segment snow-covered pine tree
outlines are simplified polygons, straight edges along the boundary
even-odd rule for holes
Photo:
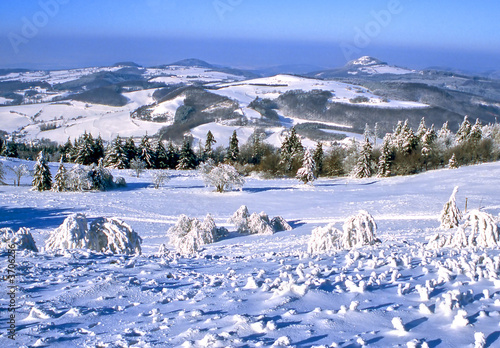
[[[409,154],[415,149],[418,147],[419,140],[416,136],[413,131],[409,126],[408,124],[408,120],[406,120],[403,125],[401,135],[401,141],[402,147],[399,149],[405,154]]]
[[[457,169],[459,166],[458,161],[457,161],[455,153],[453,153],[451,158],[450,159],[448,163],[448,167],[451,169]]]
[[[295,127],[293,127],[288,135],[283,142],[280,151],[280,158],[281,156],[280,164],[284,166],[284,170],[287,172],[291,171],[293,167],[295,162],[302,160],[303,147],[300,139],[296,133]]]
[[[389,132],[384,138],[381,150],[381,154],[379,158],[377,176],[382,177],[389,177],[391,174],[391,163],[394,157],[392,145],[392,138]]]
[[[447,150],[453,146],[455,140],[454,139],[454,134],[449,130],[448,121],[446,121],[438,132],[436,141],[438,149],[443,153]]]
[[[154,152],[150,143],[149,138],[146,133],[142,139],[140,144],[139,147],[139,159],[143,161],[148,169],[154,168],[155,161],[154,158]]]
[[[432,125],[425,133],[421,138],[421,155],[423,159],[425,167],[426,171],[427,170],[429,162],[431,161],[431,158],[434,147],[434,144],[437,138],[437,137],[436,133],[434,129],[434,125]]]
[[[63,146],[61,150],[61,155],[64,163],[65,162],[71,162],[75,159],[73,157],[72,159],[74,152],[74,148],[70,138],[68,137],[67,141]]]
[[[94,163],[98,163],[101,158],[104,158],[105,154],[105,152],[104,143],[100,133],[98,137],[93,143],[93,153],[92,158],[93,156],[92,162]]]
[[[191,142],[189,138],[185,136],[183,143],[179,156],[179,160],[176,169],[181,170],[185,170],[194,169],[196,166],[196,157],[191,147]]]
[[[213,145],[217,142],[214,137],[211,131],[210,130],[207,132],[206,139],[204,149],[204,159],[213,158]]]
[[[423,138],[425,134],[426,134],[428,130],[426,124],[425,119],[423,116],[422,118],[419,125],[419,126],[415,135],[421,142],[423,142]]]
[[[62,155],[59,165],[58,170],[54,178],[54,182],[52,188],[53,191],[60,192],[65,191],[67,188],[67,171],[63,163],[63,157]]]
[[[131,160],[137,157],[137,149],[135,145],[135,143],[132,137],[129,137],[125,142],[125,143],[123,147],[127,160],[127,163],[130,163]]]
[[[175,169],[178,163],[179,158],[177,149],[176,148],[171,141],[168,144],[166,151],[167,151],[167,159],[166,164],[167,162],[167,167],[171,169]]]
[[[85,131],[83,135],[79,138],[77,147],[76,148],[76,152],[75,163],[85,165],[90,165],[94,160],[94,141],[92,135]]]
[[[34,172],[32,184],[32,190],[43,191],[50,190],[52,186],[52,176],[43,151],[41,151],[38,156],[37,161],[34,168]]]
[[[361,152],[359,154],[358,160],[353,172],[353,176],[357,178],[365,178],[373,176],[372,165],[372,146],[368,135],[365,131],[365,138],[363,143]]]
[[[155,156],[154,154],[155,162],[155,167],[158,169],[164,169],[168,168],[169,164],[168,166],[169,159],[167,151],[161,140],[158,140],[155,145],[155,150],[154,148]]]
[[[108,147],[104,161],[106,167],[109,167],[119,169],[124,169],[128,167],[128,162],[126,154],[120,136],[117,136],[113,141]]]
[[[469,136],[469,140],[471,144],[475,147],[477,147],[483,136],[482,127],[482,126],[479,119],[478,120],[477,118],[475,123],[472,127]]]
[[[440,220],[440,229],[450,229],[458,226],[460,221],[462,218],[462,214],[456,204],[456,195],[460,187],[456,186],[453,191],[447,203],[445,203],[441,212],[439,222]]]
[[[233,163],[238,161],[239,159],[239,142],[237,136],[236,130],[234,130],[232,136],[231,135],[229,142],[229,146],[226,155],[226,160]]]
[[[321,142],[318,142],[317,144],[313,155],[313,159],[316,165],[315,174],[316,177],[319,177],[323,172],[323,165],[324,155],[323,146]]]
[[[301,181],[305,184],[312,183],[316,178],[315,174],[316,166],[315,162],[311,153],[310,149],[306,149],[304,153],[303,162],[302,167],[297,171],[296,178]]]
[[[468,119],[468,116],[465,116],[463,121],[456,134],[455,140],[458,145],[466,143],[469,139],[469,137],[472,127]]]

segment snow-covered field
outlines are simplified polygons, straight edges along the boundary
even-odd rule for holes
[[[2,282],[0,340],[4,346],[97,347],[264,347],[361,346],[386,347],[473,347],[477,337],[484,333],[486,347],[500,346],[500,249],[456,249],[426,250],[425,242],[438,231],[440,211],[456,185],[460,187],[456,202],[463,211],[467,197],[469,209],[479,208],[498,217],[500,210],[500,162],[451,170],[445,169],[407,177],[359,179],[338,178],[317,180],[314,187],[301,185],[294,179],[263,180],[249,177],[242,190],[218,195],[205,186],[196,172],[169,172],[171,179],[159,190],[153,189],[149,173],[135,179],[126,171],[113,172],[127,179],[128,188],[106,192],[72,193],[30,192],[29,178],[23,178],[20,187],[0,186],[0,227],[29,227],[39,249],[69,214],[84,213],[90,221],[98,217],[117,217],[129,224],[143,239],[142,256],[106,255],[85,251],[17,253],[16,342],[7,338],[7,282]],[[377,236],[382,243],[371,246],[314,256],[307,254],[307,244],[313,228],[334,222],[340,230],[344,220],[362,209],[368,211],[378,224]],[[157,257],[160,244],[169,242],[166,232],[182,214],[203,219],[210,212],[217,225],[230,229],[228,237],[203,249],[196,257],[180,257],[172,253]],[[294,229],[266,236],[241,236],[226,221],[242,205],[247,205],[250,212],[264,211],[271,216],[282,215]],[[8,260],[7,252],[0,252],[0,265],[4,276]],[[6,167],[20,162],[0,158]],[[6,182],[12,183],[12,174],[8,173]],[[51,164],[53,174],[57,165]]]

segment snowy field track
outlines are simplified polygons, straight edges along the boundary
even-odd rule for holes
[[[105,192],[63,193],[30,191],[30,178],[23,178],[20,186],[0,186],[0,227],[28,227],[41,250],[49,236],[71,213],[84,213],[90,221],[98,217],[116,217],[126,222],[143,238],[142,256],[110,255],[83,250],[52,252],[18,252],[16,256],[16,341],[8,338],[8,284],[2,280],[0,291],[0,343],[5,347],[378,347],[500,347],[500,249],[428,249],[427,240],[438,232],[444,236],[452,232],[439,230],[439,215],[455,186],[459,186],[456,203],[463,212],[467,198],[468,209],[480,209],[498,218],[500,211],[500,162],[450,170],[444,169],[406,177],[360,179],[340,178],[317,180],[314,186],[301,185],[297,180],[247,178],[243,190],[219,194],[206,187],[196,171],[169,171],[170,180],[160,189],[154,189],[148,172],[135,179],[129,171],[113,171],[113,175],[126,177],[127,188]],[[332,223],[340,230],[344,221],[360,210],[367,210],[378,224],[377,236],[382,243],[355,249],[314,255],[306,253],[312,229]],[[219,242],[205,246],[197,256],[181,257],[171,248],[169,253],[157,254],[162,243],[168,244],[167,230],[174,225],[181,214],[200,219],[211,213],[217,225],[228,228],[230,234]],[[242,204],[252,211],[285,218],[294,229],[270,235],[240,235],[228,220]],[[8,252],[0,250],[0,267],[4,277],[8,262]],[[16,165],[19,161],[0,158],[5,167]],[[50,169],[54,175],[58,165],[53,163]],[[13,179],[8,171],[6,180],[10,185]]]

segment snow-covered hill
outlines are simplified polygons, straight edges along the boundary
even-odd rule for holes
[[[35,192],[29,190],[29,178],[23,178],[21,187],[1,186],[0,227],[29,227],[39,249],[69,214],[84,213],[91,222],[98,217],[117,217],[132,227],[143,239],[142,256],[106,255],[85,251],[17,253],[16,342],[7,339],[7,316],[2,317],[1,341],[5,347],[32,346],[68,347],[72,346],[253,347],[320,347],[397,346],[462,347],[475,346],[494,347],[499,344],[500,292],[500,249],[426,249],[427,240],[438,232],[440,211],[456,185],[460,187],[456,202],[462,211],[467,198],[469,209],[480,208],[498,218],[500,211],[500,162],[449,170],[445,169],[412,176],[381,179],[320,179],[314,187],[301,185],[294,179],[263,180],[248,177],[242,191],[218,194],[205,187],[196,172],[169,172],[171,180],[158,190],[153,189],[149,173],[136,178],[125,171],[114,171],[115,175],[126,176],[127,189],[104,192],[73,193]],[[307,254],[307,245],[313,229],[331,223],[340,229],[346,218],[362,209],[370,211],[378,225],[377,234],[380,244],[313,256]],[[163,255],[156,255],[162,243],[168,243],[167,231],[182,213],[202,220],[210,212],[217,225],[229,228],[229,236],[216,243],[204,246],[200,254],[192,257],[175,256],[171,245]],[[283,216],[294,229],[265,236],[239,234],[227,220],[243,203],[251,211]],[[0,158],[4,166],[18,165],[20,160]],[[0,252],[0,263],[7,265],[8,252]],[[7,309],[9,297],[1,296],[0,305]],[[50,168],[54,173],[58,164],[53,163]],[[12,174],[8,171],[7,182],[11,182]],[[453,232],[439,231],[445,235]]]

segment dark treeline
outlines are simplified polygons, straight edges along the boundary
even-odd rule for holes
[[[121,169],[135,168],[158,169],[195,169],[201,163],[211,159],[216,164],[224,162],[233,164],[241,173],[248,174],[254,171],[264,173],[269,176],[286,176],[293,177],[301,166],[305,149],[296,130],[293,128],[282,133],[283,141],[281,147],[277,148],[263,141],[267,136],[264,129],[256,129],[245,144],[240,144],[235,130],[231,136],[228,147],[217,146],[214,135],[209,131],[204,142],[193,148],[193,138],[185,137],[181,145],[145,136],[138,142],[132,138],[122,138],[118,136],[106,145],[100,137],[94,138],[90,133],[85,133],[73,141],[70,139],[63,145],[44,140],[34,145],[11,142],[0,139],[0,153],[4,156],[33,160],[42,149],[48,160],[75,163],[83,165],[98,164],[101,159],[106,167]],[[456,134],[450,131],[446,122],[438,131],[433,126],[428,127],[423,118],[417,130],[410,129],[407,122],[399,122],[391,133],[387,133],[382,142],[377,142],[379,135],[377,129],[366,128],[363,141],[352,140],[348,143],[332,142],[326,149],[320,141],[313,152],[317,176],[326,176],[330,177],[351,175],[356,177],[406,175],[448,166],[453,167],[496,160],[500,159],[500,125],[496,124],[483,126],[477,120],[473,125],[466,116]]]

